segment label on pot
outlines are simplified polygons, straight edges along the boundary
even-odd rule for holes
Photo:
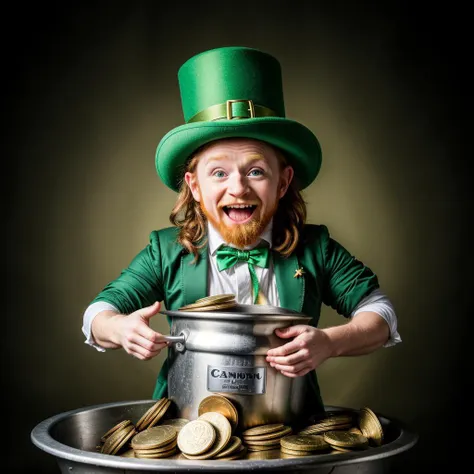
[[[207,375],[207,390],[213,392],[225,392],[242,393],[261,394],[265,393],[266,377],[266,367],[238,367],[228,366],[222,367],[212,366],[208,366]]]

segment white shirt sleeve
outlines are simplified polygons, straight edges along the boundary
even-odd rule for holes
[[[106,349],[96,343],[92,335],[91,327],[94,317],[99,313],[105,310],[109,310],[118,312],[118,309],[113,305],[106,302],[97,302],[92,304],[88,307],[84,313],[83,318],[83,322],[82,331],[86,338],[85,343],[95,348],[101,352],[105,352]]]
[[[380,289],[376,289],[361,301],[356,307],[351,314],[352,317],[361,312],[367,311],[374,312],[378,314],[387,321],[390,329],[390,337],[383,347],[390,347],[402,341],[397,329],[397,317],[393,306],[388,298]]]

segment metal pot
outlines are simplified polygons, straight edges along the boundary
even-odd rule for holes
[[[304,412],[307,387],[306,377],[289,378],[283,375],[265,362],[268,349],[279,347],[288,341],[275,336],[275,329],[298,324],[308,324],[311,318],[297,312],[272,306],[240,304],[224,312],[210,311],[163,311],[171,320],[171,335],[168,339],[173,343],[169,350],[168,396],[175,404],[181,417],[189,419],[197,419],[199,403],[206,397],[215,393],[226,396],[234,403],[239,414],[239,426],[240,430],[267,423],[295,424],[309,415]]]

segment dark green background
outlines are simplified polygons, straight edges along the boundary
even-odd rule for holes
[[[166,225],[175,195],[160,183],[154,171],[154,151],[162,135],[182,122],[176,73],[179,66],[193,54],[218,46],[242,45],[260,48],[276,55],[282,63],[287,115],[306,124],[318,135],[324,152],[321,174],[306,193],[310,222],[327,224],[333,236],[376,271],[397,310],[403,344],[361,358],[330,360],[319,371],[325,403],[356,408],[364,406],[407,423],[421,436],[418,445],[407,454],[400,472],[437,471],[452,466],[469,448],[458,439],[464,427],[470,352],[467,325],[471,310],[471,236],[468,226],[472,213],[469,165],[472,159],[472,118],[465,115],[472,95],[467,71],[471,55],[467,41],[467,14],[452,3],[438,10],[411,3],[409,8],[385,2],[376,9],[363,3],[276,1],[270,2],[197,2],[193,4],[146,2],[49,3],[43,7],[15,5],[4,19],[12,28],[3,32],[4,129],[8,144],[3,157],[5,272],[3,365],[4,446],[9,472],[58,472],[53,458],[32,445],[29,435],[35,425],[50,416],[89,405],[150,397],[161,358],[145,363],[116,350],[101,354],[85,345],[81,330],[83,311],[95,294],[147,243],[149,231]],[[341,323],[342,319],[325,308],[322,325]],[[155,317],[153,327],[167,333],[163,320]]]

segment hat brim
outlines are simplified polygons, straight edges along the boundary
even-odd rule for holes
[[[299,189],[303,189],[313,182],[320,170],[322,157],[320,143],[314,134],[305,126],[295,121],[279,117],[262,117],[256,118],[209,122],[197,122],[178,126],[166,134],[159,143],[155,156],[155,165],[157,173],[166,186],[175,191],[179,191],[183,176],[184,166],[189,157],[200,147],[212,141],[225,138],[247,138],[261,140],[281,149],[294,169],[296,181]]]

